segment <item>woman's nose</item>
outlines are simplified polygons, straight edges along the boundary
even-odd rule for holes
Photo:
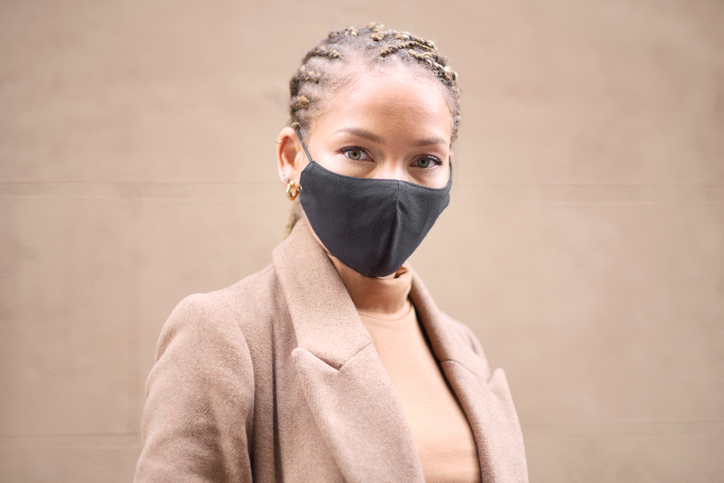
[[[407,181],[413,181],[405,168],[404,170],[404,162],[383,162],[373,172],[371,177],[377,179],[387,179]]]

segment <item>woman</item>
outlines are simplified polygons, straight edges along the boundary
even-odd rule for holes
[[[367,28],[334,32],[306,55],[291,83],[291,122],[277,137],[278,172],[294,205],[289,236],[273,251],[271,266],[224,290],[187,297],[172,313],[160,336],[154,368],[149,375],[143,425],[144,445],[136,473],[136,481],[528,481],[521,430],[502,370],[491,373],[480,346],[470,329],[441,313],[412,269],[404,263],[448,204],[452,179],[451,150],[459,122],[456,75],[432,42],[371,23]]]

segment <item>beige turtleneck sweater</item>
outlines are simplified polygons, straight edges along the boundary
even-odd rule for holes
[[[368,278],[351,269],[330,255],[332,261],[348,291],[364,324],[371,335],[374,345],[389,376],[409,425],[422,465],[426,482],[431,483],[446,482],[480,482],[480,469],[474,440],[470,427],[461,407],[446,380],[417,319],[415,309],[408,296],[411,288],[412,275],[404,265],[392,276],[381,278]]]

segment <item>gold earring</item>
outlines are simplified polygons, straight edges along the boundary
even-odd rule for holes
[[[297,188],[295,189],[296,184],[294,180],[290,180],[288,184],[287,183],[286,193],[288,197],[292,201],[296,199],[299,194],[299,189]]]

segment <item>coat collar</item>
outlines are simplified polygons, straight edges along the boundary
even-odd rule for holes
[[[388,376],[351,299],[329,258],[310,232],[306,220],[301,219],[288,238],[273,251],[273,261],[287,304],[298,344],[292,356],[302,381],[305,398],[346,481],[424,481],[421,464],[407,423]],[[414,271],[410,296],[436,356],[470,423],[476,443],[484,481],[527,481],[522,435],[505,377],[500,369],[491,377],[484,356],[476,353],[471,339],[442,320],[442,315],[417,275]]]
[[[371,337],[362,323],[344,285],[328,257],[311,233],[306,221],[303,217],[295,226],[290,236],[273,251],[273,262],[284,293],[299,347],[303,348],[337,370],[362,349],[372,343]]]
[[[528,482],[527,465],[522,432],[503,369],[496,369],[492,374],[483,354],[477,354],[471,335],[453,329],[454,325],[441,323],[443,316],[419,278],[413,270],[413,281],[410,295],[422,325],[429,338],[433,352],[440,362],[445,376],[459,401],[473,432],[481,468],[481,474],[483,482]]]
[[[273,262],[288,307],[298,346],[291,355],[301,381],[305,398],[322,435],[346,481],[355,482],[379,481],[424,482],[422,467],[407,423],[391,383],[375,350],[372,341],[332,263],[312,235],[305,221],[300,219],[288,238],[273,251]]]

